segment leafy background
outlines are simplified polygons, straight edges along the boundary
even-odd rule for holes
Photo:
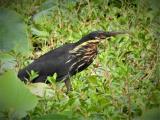
[[[107,119],[111,120],[132,119],[137,119],[151,120],[160,118],[159,114],[160,96],[160,69],[159,54],[160,48],[159,44],[160,14],[160,7],[157,0],[150,1],[144,0],[124,0],[53,0],[13,0],[12,2],[8,0],[0,1],[0,45],[0,84],[3,92],[0,92],[1,106],[5,101],[6,106],[0,107],[0,118],[5,119],[49,119],[61,120],[76,119],[103,120]],[[83,72],[79,73],[71,78],[74,90],[66,95],[65,93],[66,89],[63,83],[54,83],[55,76],[48,78],[53,82],[48,86],[42,84],[37,86],[32,84],[25,85],[19,81],[16,75],[19,69],[27,65],[40,56],[48,51],[60,46],[68,42],[75,42],[81,38],[84,35],[94,30],[117,31],[128,31],[132,34],[126,35],[120,35],[99,45],[99,54],[93,64]],[[21,93],[17,93],[16,91],[21,91]],[[38,95],[37,97],[31,93]]]

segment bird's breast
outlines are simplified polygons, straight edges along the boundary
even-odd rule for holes
[[[97,54],[97,44],[86,44],[86,45],[76,48],[72,51],[71,50],[70,55],[68,61],[65,63],[69,65],[69,70],[72,74],[76,74],[74,73],[79,72],[83,70],[89,66],[93,61]]]

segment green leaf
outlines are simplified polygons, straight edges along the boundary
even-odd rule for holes
[[[48,23],[48,21],[52,19],[53,11],[53,10],[51,7],[50,9],[44,10],[34,15],[33,20],[35,24],[38,24],[43,26],[44,25]]]
[[[155,108],[150,110],[149,109],[146,113],[145,111],[144,113],[140,119],[143,120],[159,120],[160,116],[160,109],[159,108]],[[137,120],[139,120],[138,118]]]
[[[58,5],[58,0],[53,0],[55,1],[51,0],[47,0],[43,3],[42,3],[39,9],[42,11],[53,7],[57,5]]]
[[[0,8],[0,50],[5,51],[9,51],[13,50],[17,52],[19,52],[26,55],[29,53],[30,45],[28,40],[28,36],[26,26],[24,22],[20,16],[14,11],[9,10],[4,8]]]
[[[46,98],[53,97],[55,95],[55,91],[53,89],[52,90],[50,86],[44,83],[42,83],[38,82],[40,83],[29,84],[28,83],[27,88],[35,95],[39,97],[48,97]]]
[[[31,29],[33,35],[35,35],[43,37],[49,37],[49,33],[46,31],[41,31],[33,27]]]
[[[36,120],[80,120],[78,118],[74,118],[63,114],[47,114],[49,115],[45,115],[35,119]]]
[[[97,83],[97,77],[99,76],[95,75],[92,75],[88,77],[89,82],[94,84]]]
[[[29,74],[29,77],[31,81],[37,77],[39,76],[38,72],[36,72],[33,70],[30,71],[32,72],[27,74]]]
[[[54,73],[53,76],[48,76],[47,79],[50,83],[55,83],[56,82],[57,74],[58,73]]]
[[[7,118],[12,119],[19,119],[23,117],[27,114],[28,111],[33,110],[36,105],[38,101],[36,97],[30,93],[30,92],[24,85],[16,76],[16,73],[13,71],[9,71],[0,76],[0,113],[1,113],[0,115],[3,115]],[[3,114],[5,112],[8,114]],[[0,116],[1,117],[3,116]]]
[[[13,69],[15,67],[16,63],[16,59],[12,56],[10,54],[4,53],[0,53],[0,67],[1,65],[0,73],[2,73],[6,70],[9,69]]]

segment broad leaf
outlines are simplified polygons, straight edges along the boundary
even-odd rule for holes
[[[0,118],[18,119],[22,118],[23,117],[27,114],[27,111],[33,110],[36,105],[38,101],[36,97],[30,93],[30,92],[20,80],[16,77],[16,73],[13,71],[9,71],[0,76]]]
[[[3,73],[5,70],[12,69],[15,67],[16,63],[16,61],[14,57],[6,53],[0,53],[0,64],[1,68],[0,69],[0,73]]]
[[[3,51],[9,51],[13,50],[17,52],[19,52],[26,55],[27,54],[29,53],[30,45],[28,40],[28,36],[26,26],[24,22],[20,16],[14,11],[9,10],[4,8],[0,8],[0,50]]]

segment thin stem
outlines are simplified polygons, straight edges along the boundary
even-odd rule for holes
[[[131,120],[131,100],[129,86],[129,82],[128,75],[127,75],[126,79],[125,83],[126,81],[125,85],[126,83],[126,93],[128,100],[128,120]]]

